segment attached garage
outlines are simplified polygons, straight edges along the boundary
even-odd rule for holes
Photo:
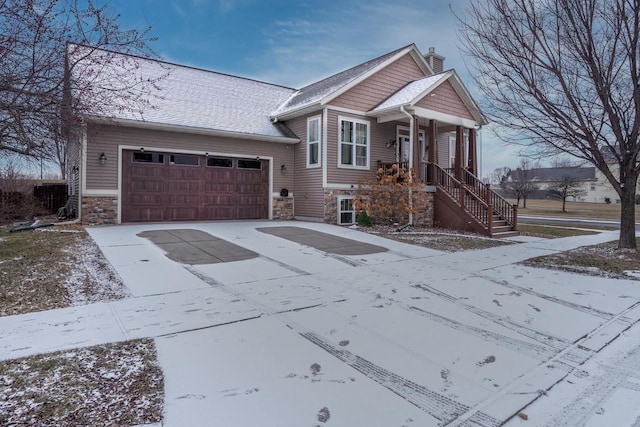
[[[173,221],[260,219],[268,219],[269,199],[269,160],[230,157],[208,156],[162,152],[130,151],[125,150],[122,154],[122,195],[121,218],[122,222]]]

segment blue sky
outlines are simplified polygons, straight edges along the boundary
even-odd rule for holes
[[[435,46],[436,52],[446,57],[445,68],[455,68],[478,101],[480,96],[474,89],[471,79],[474,64],[466,62],[459,48],[455,19],[452,10],[462,15],[468,0],[433,0],[429,1],[383,0],[266,1],[252,0],[110,0],[111,9],[122,16],[120,20],[123,27],[143,28],[151,24],[151,35],[159,39],[151,45],[161,57],[168,61],[246,77],[297,88],[414,42],[423,53]],[[500,166],[516,166],[515,151],[498,143],[488,130],[483,132],[483,175]]]

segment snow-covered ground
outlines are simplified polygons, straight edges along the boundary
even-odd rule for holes
[[[508,421],[509,425],[572,426],[592,425],[639,426],[640,390],[639,356],[640,287],[637,281],[597,278],[513,265],[527,258],[615,239],[616,233],[553,240],[527,239],[525,243],[482,250],[448,254],[325,224],[299,223],[295,225],[387,247],[387,252],[357,256],[332,255],[254,230],[258,227],[278,226],[277,221],[180,224],[179,228],[199,229],[261,254],[250,260],[188,267],[168,260],[159,248],[137,234],[144,230],[178,228],[173,224],[106,227],[88,229],[134,296],[130,299],[0,319],[0,359],[138,337],[155,337],[165,381],[165,425],[302,426],[498,426]],[[510,418],[521,412],[530,419]]]

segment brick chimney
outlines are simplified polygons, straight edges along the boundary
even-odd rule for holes
[[[443,71],[445,57],[435,53],[435,47],[429,47],[428,53],[424,55],[427,62],[433,70],[435,74],[440,73]]]

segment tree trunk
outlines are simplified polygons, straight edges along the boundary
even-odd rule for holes
[[[562,200],[562,212],[565,213],[566,213],[566,198],[565,196]]]
[[[637,180],[637,175],[627,175],[627,184],[623,189],[621,196],[621,214],[620,227],[619,248],[628,248],[637,249],[636,237],[635,210],[635,200]]]

